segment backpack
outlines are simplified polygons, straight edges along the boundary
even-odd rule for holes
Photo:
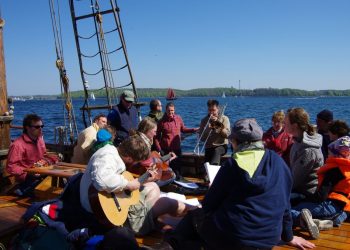
[[[17,250],[41,250],[45,249],[56,250],[71,250],[75,249],[74,245],[67,241],[63,235],[53,228],[42,225],[35,223],[28,223],[13,239],[8,249]]]

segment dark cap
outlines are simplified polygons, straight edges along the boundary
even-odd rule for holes
[[[241,119],[235,122],[234,126],[232,127],[231,134],[228,139],[235,139],[241,142],[249,142],[262,140],[263,132],[262,128],[258,125],[255,119],[251,118],[247,118],[245,119]]]
[[[122,97],[127,101],[131,102],[135,102],[135,95],[132,91],[128,90],[124,90],[122,94]]]
[[[329,110],[325,109],[323,110],[317,114],[317,118],[327,122],[329,122],[333,120],[333,112]]]

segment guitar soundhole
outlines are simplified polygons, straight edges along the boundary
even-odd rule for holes
[[[129,190],[124,190],[124,193],[128,196],[132,195],[131,194],[131,191]]]

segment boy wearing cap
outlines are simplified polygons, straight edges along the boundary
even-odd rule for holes
[[[324,166],[317,171],[318,177],[318,188],[315,194],[315,202],[303,202],[292,208],[292,215],[294,224],[298,225],[300,223],[299,219],[300,215],[307,222],[306,226],[312,237],[317,239],[318,235],[318,231],[314,224],[319,222],[318,220],[314,221],[313,218],[320,219],[328,219],[333,220],[334,224],[338,225],[345,220],[347,216],[344,212],[350,212],[350,136],[344,136],[331,143],[328,147],[329,151],[329,157],[326,161]]]
[[[135,96],[133,92],[129,90],[124,90],[120,97],[120,101],[118,105],[113,108],[108,115],[107,119],[109,124],[116,129],[116,136],[114,140],[114,145],[117,146],[124,140],[129,137],[129,129],[136,129],[138,124],[138,120],[137,109],[133,104],[135,101]]]
[[[292,184],[292,178],[289,170],[283,159],[274,152],[269,150],[265,150],[262,141],[263,131],[254,119],[243,119],[237,121],[234,125],[229,139],[232,144],[235,153],[219,171],[206,195],[202,204],[203,208],[194,211],[185,216],[176,229],[174,233],[170,234],[167,239],[174,249],[187,249],[189,241],[194,241],[208,249],[269,249],[278,244],[281,238],[290,245],[296,247],[311,248],[315,245],[299,237],[293,236],[289,201]]]
[[[324,157],[324,160],[326,160],[328,156],[328,148],[327,148],[330,142],[331,142],[330,137],[328,134],[329,129],[329,125],[333,120],[333,112],[327,109],[325,109],[323,110],[317,114],[317,118],[316,120],[318,133],[322,135],[323,139],[322,140],[322,153]]]

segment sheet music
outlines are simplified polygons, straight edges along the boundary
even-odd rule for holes
[[[200,204],[197,198],[186,199],[186,197],[185,195],[172,192],[168,192],[168,193],[161,192],[160,197],[166,197],[177,200],[192,206],[196,206],[196,207],[200,206]]]
[[[209,162],[205,162],[204,164],[205,168],[206,171],[210,182],[210,184],[212,184],[221,166],[219,165],[210,165]]]

